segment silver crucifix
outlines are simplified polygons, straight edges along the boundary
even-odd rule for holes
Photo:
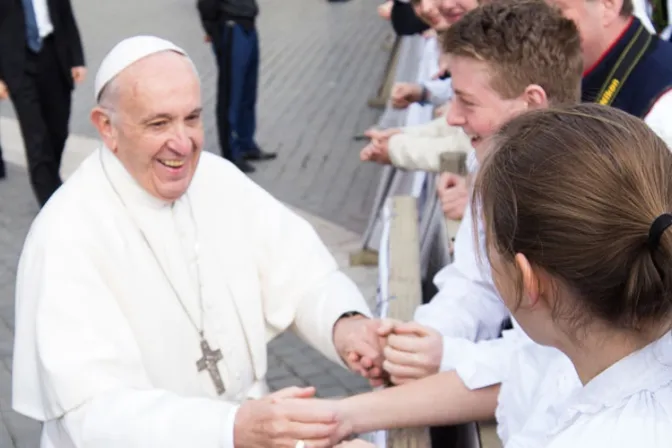
[[[212,350],[205,338],[201,338],[201,349],[203,354],[202,358],[197,361],[197,365],[198,373],[207,370],[214,384],[218,395],[222,395],[225,391],[225,389],[217,364],[223,357],[220,349]]]

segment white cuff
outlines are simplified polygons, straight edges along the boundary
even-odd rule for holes
[[[468,339],[450,336],[449,337],[443,336],[443,353],[440,367],[440,371],[448,371],[455,370],[457,366],[463,363],[468,359],[476,344]]]
[[[231,409],[226,418],[223,430],[223,448],[234,448],[235,446],[234,434],[236,417],[239,406],[236,406],[232,409]]]
[[[458,375],[469,389],[473,390],[499,384],[508,376],[509,368],[511,364],[511,351],[517,346],[505,337],[496,339],[481,341],[473,345],[469,352],[460,362],[456,364],[455,369]]]

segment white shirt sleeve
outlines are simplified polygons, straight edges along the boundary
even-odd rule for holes
[[[437,124],[437,133],[443,132],[443,136],[429,137],[414,135],[410,133],[403,133],[392,136],[389,141],[388,148],[390,160],[394,166],[408,170],[419,170],[433,172],[440,172],[440,164],[441,154],[451,152],[471,152],[471,144],[469,139],[460,128],[451,127],[440,124],[446,120],[440,119],[429,122]]]
[[[432,80],[427,81],[424,85],[429,94],[429,101],[436,106],[441,106],[448,102],[453,97],[452,80],[449,78],[444,80],[440,79]]]
[[[142,448],[152,446],[159,446],[167,448],[190,446],[217,448],[234,448],[234,428],[235,418],[238,407],[224,402],[205,398],[181,397],[168,392],[156,390],[138,391],[129,389],[112,391],[108,394],[97,397],[88,403],[70,412],[60,419],[48,422],[44,437],[50,439],[51,446],[64,446],[64,434],[75,447],[95,446],[99,448],[114,448],[122,446],[126,448]]]
[[[645,123],[666,143],[672,151],[672,87],[658,99],[644,119]]]
[[[421,124],[417,124],[401,127],[402,134],[414,136],[432,138],[437,138],[452,134],[458,131],[450,127],[447,123],[445,117],[439,117]],[[462,133],[461,128],[457,128]],[[391,138],[392,140],[396,135]]]
[[[439,291],[429,303],[421,306],[416,310],[415,319],[418,323],[435,329],[444,336],[444,352],[441,370],[451,370],[471,356],[475,341],[497,338],[501,331],[502,322],[510,315],[500,298],[491,280],[484,250],[474,247],[473,229],[470,204],[468,204],[455,241],[455,261],[441,270],[435,277],[434,281]],[[479,230],[479,241],[485,236]]]
[[[246,198],[244,212],[250,216],[250,222],[259,238],[252,248],[261,277],[261,292],[266,323],[274,335],[291,328],[299,336],[333,362],[346,367],[334,345],[333,330],[336,322],[345,312],[357,312],[370,318],[372,314],[364,298],[354,282],[342,272],[314,228],[305,220],[227,163],[227,170],[233,171],[230,176],[239,178],[240,194]]]

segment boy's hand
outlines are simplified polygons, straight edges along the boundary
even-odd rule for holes
[[[383,3],[377,7],[377,11],[380,17],[386,20],[390,20],[391,16],[391,12],[393,7],[393,2],[392,0],[388,0]]]
[[[8,88],[7,87],[5,83],[1,80],[0,81],[0,100],[4,100],[8,98],[9,96]]]
[[[385,358],[383,369],[388,373],[393,384],[402,384],[438,373],[443,355],[443,338],[439,332],[414,322],[403,323],[398,321],[388,321],[384,322],[379,329],[379,336],[387,336],[387,345],[383,351]]]
[[[386,140],[384,144],[378,145],[372,142],[367,145],[360,153],[360,159],[363,161],[376,162],[382,164],[391,164],[391,161],[389,157],[389,150]]]
[[[469,197],[469,191],[465,177],[455,174],[446,172],[441,174],[437,180],[437,193],[439,197],[444,215],[447,219],[456,220],[462,220]]]
[[[440,106],[435,109],[434,114],[435,118],[444,117],[447,115],[450,105],[449,101],[441,106]]]
[[[391,98],[393,107],[397,109],[404,109],[416,102],[422,101],[422,95],[423,89],[419,84],[411,83],[396,83],[392,89]]]
[[[388,139],[397,134],[402,133],[402,130],[399,128],[390,128],[381,130],[379,129],[372,128],[365,131],[364,135],[372,140],[376,142],[388,140]]]

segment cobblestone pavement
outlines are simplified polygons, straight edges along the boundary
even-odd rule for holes
[[[375,293],[376,271],[362,268],[347,268],[347,253],[358,245],[358,231],[363,230],[378,178],[378,168],[358,163],[357,151],[360,145],[351,138],[377,121],[377,113],[366,108],[366,100],[376,92],[388,54],[382,47],[389,28],[374,15],[377,2],[361,0],[340,4],[330,4],[322,0],[260,0],[262,15],[259,22],[262,48],[259,112],[259,142],[266,150],[279,152],[278,160],[262,165],[252,178],[312,222],[340,263],[371,300]],[[213,115],[216,72],[210,48],[206,45],[194,9],[194,0],[156,0],[104,2],[72,0],[85,43],[87,63],[91,70],[87,81],[75,93],[71,129],[76,138],[95,137],[94,132],[88,122],[94,71],[106,51],[119,39],[133,34],[152,33],[172,39],[189,51],[203,78],[207,150],[218,151]],[[11,411],[11,368],[14,321],[13,299],[16,265],[23,241],[37,210],[23,166],[8,164],[8,178],[0,184],[0,447],[30,448],[39,446],[39,424]],[[327,360],[292,334],[283,334],[269,345],[269,385],[275,389],[295,384],[311,384],[317,387],[319,396],[342,396],[368,389],[365,382]],[[6,151],[17,144],[11,127],[15,125],[10,104],[3,104],[0,113],[4,117],[0,136]],[[22,162],[15,152],[13,162]]]
[[[360,164],[357,154],[362,145],[351,138],[376,123],[379,113],[366,107],[366,100],[376,93],[389,52],[382,48],[391,28],[376,16],[377,1],[363,0],[332,4],[322,0],[260,0],[261,15],[258,23],[262,54],[258,115],[258,141],[265,150],[279,152],[278,160],[260,166],[252,178],[285,202],[358,232],[364,229],[379,177],[379,168],[371,164]],[[214,119],[216,68],[210,46],[204,43],[193,0],[118,0],[114,2],[71,0],[83,36],[89,76],[84,84],[75,90],[71,127],[73,134],[95,137],[95,131],[87,118],[93,101],[93,83],[95,72],[106,52],[120,39],[137,34],[154,34],[172,40],[187,50],[200,72],[203,83],[207,150],[219,152]],[[8,104],[0,107],[3,116],[14,116]]]

